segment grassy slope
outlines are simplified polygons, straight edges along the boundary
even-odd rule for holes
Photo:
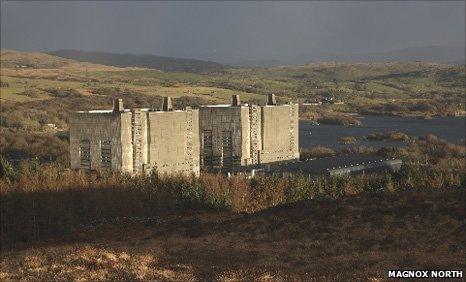
[[[215,62],[200,60],[158,56],[154,55],[117,54],[117,53],[94,52],[71,50],[60,50],[47,53],[49,54],[60,57],[81,61],[121,67],[139,67],[164,70],[165,71],[205,71],[225,68],[226,66]]]
[[[91,89],[102,87],[115,87],[126,90],[129,92],[136,92],[151,95],[168,96],[177,98],[182,96],[186,96],[208,98],[223,102],[228,101],[233,94],[240,94],[244,101],[257,100],[266,100],[262,95],[215,87],[178,84],[167,86],[163,86],[159,81],[146,81],[136,80],[131,82],[120,79],[120,74],[112,75],[113,81],[108,81],[108,77],[113,74],[98,74],[102,77],[100,81],[89,83],[77,81],[64,81],[48,79],[36,79],[17,77],[3,76],[2,81],[7,82],[10,87],[2,87],[0,91],[2,99],[21,102],[52,98],[43,89],[55,88],[74,89],[85,95],[89,93]],[[28,89],[33,89],[40,94],[36,97],[28,97],[23,93]]]
[[[8,83],[7,87],[0,87],[0,99],[5,105],[10,102],[28,103],[27,107],[40,107],[44,99],[54,100],[54,104],[66,105],[68,97],[57,97],[51,94],[50,89],[73,89],[81,94],[81,99],[91,102],[98,98],[111,106],[111,96],[92,96],[95,91],[104,88],[119,88],[115,96],[119,95],[127,100],[129,95],[140,97],[170,96],[175,98],[186,97],[205,103],[207,102],[228,103],[232,94],[240,94],[242,101],[264,103],[266,94],[273,93],[279,96],[279,101],[291,101],[302,102],[330,94],[346,103],[342,105],[330,105],[314,108],[302,107],[301,117],[312,118],[331,115],[335,112],[352,112],[384,114],[430,116],[435,115],[451,115],[464,112],[464,67],[427,63],[412,62],[400,63],[324,63],[312,64],[295,67],[278,67],[258,69],[228,69],[201,73],[179,72],[163,72],[158,70],[135,68],[122,68],[77,62],[39,53],[28,53],[1,50],[9,56],[2,56],[1,81]],[[14,114],[20,120],[19,124],[37,123],[37,120],[31,121],[32,117],[18,111],[18,105],[8,108],[8,115]],[[56,123],[51,116],[44,115],[39,123]],[[146,99],[135,98],[137,107],[147,107]],[[424,101],[433,105],[421,105],[417,111],[413,105],[420,101]],[[24,68],[14,67],[26,62],[31,66]],[[86,108],[62,108],[67,111]],[[61,120],[60,124],[65,124],[67,120]],[[47,113],[55,110],[47,108]],[[79,103],[85,105],[90,103]]]
[[[253,215],[236,215],[200,214],[180,219],[176,217],[168,224],[119,224],[83,230],[66,238],[24,246],[10,252],[3,252],[0,279],[32,278],[45,280],[83,278],[94,279],[209,278],[213,277],[242,279],[274,277],[320,278],[385,277],[385,269],[398,267],[423,268],[463,268],[464,230],[459,227],[464,213],[464,197],[457,192],[416,194],[360,195],[330,202],[316,201],[272,209]],[[345,101],[364,103],[378,103],[393,99],[428,99],[436,91],[447,97],[463,97],[464,93],[464,68],[421,63],[365,64],[317,64],[295,67],[259,69],[240,69],[204,74],[182,73],[167,73],[154,70],[120,68],[74,64],[68,65],[54,65],[46,69],[32,67],[20,70],[2,67],[2,81],[8,82],[9,87],[1,87],[2,104],[5,97],[21,102],[11,110],[15,120],[22,118],[25,113],[32,116],[35,122],[50,122],[51,109],[61,108],[60,115],[55,117],[64,123],[68,111],[78,108],[102,107],[113,96],[91,96],[90,90],[105,87],[117,87],[136,97],[131,105],[145,106],[150,99],[135,99],[140,96],[163,95],[211,98],[217,101],[227,101],[230,94],[239,91],[243,100],[260,100],[266,92],[279,94],[281,99],[303,100],[328,91],[340,91]],[[77,98],[54,98],[47,92],[48,88],[74,88],[82,94]],[[354,81],[367,83],[367,91],[355,90]],[[31,98],[23,93],[32,88],[39,95]],[[417,89],[427,92],[419,95]]]
[[[23,102],[52,98],[45,90],[51,88],[74,89],[85,95],[90,93],[92,89],[103,87],[116,87],[127,90],[126,92],[136,92],[150,95],[154,95],[175,97],[186,96],[208,98],[220,101],[228,101],[231,95],[239,91],[204,85],[203,81],[209,80],[210,76],[191,73],[175,72],[167,73],[162,71],[137,68],[122,68],[79,62],[41,53],[32,53],[1,49],[1,80],[10,85],[0,88],[1,99],[6,101]],[[245,101],[264,99],[261,95],[253,93],[239,92]],[[38,93],[32,97],[27,95],[27,89]]]
[[[465,269],[464,256],[464,227],[461,226],[465,208],[462,191],[406,192],[384,194],[363,194],[332,201],[323,200],[307,201],[292,205],[272,208],[252,215],[212,214],[207,213],[165,217],[158,223],[123,223],[93,227],[54,241],[38,242],[31,245],[17,246],[17,250],[2,252],[0,279],[7,279],[117,279],[159,279],[178,280],[233,279],[248,280],[260,278],[328,279],[385,278],[387,269]]]
[[[75,61],[67,59],[36,52],[22,52],[14,50],[6,49],[1,49],[0,54],[1,58],[0,65],[3,68],[18,68],[25,67],[42,68],[46,69],[51,68],[57,68],[65,66],[70,64]]]
[[[172,72],[168,73],[155,70],[111,67],[98,69],[93,64],[71,67],[81,64],[74,61],[39,53],[25,53],[8,51],[8,56],[2,55],[2,74],[6,80],[10,76],[36,78],[41,74],[52,71],[55,75],[49,74],[50,86],[54,86],[54,80],[67,81],[93,81],[92,87],[106,86],[113,84],[131,89],[138,90],[145,88],[146,92],[155,91],[157,86],[209,86],[218,89],[226,89],[238,91],[249,99],[258,97],[250,97],[244,92],[261,94],[274,93],[285,99],[305,100],[322,94],[331,93],[347,101],[359,98],[382,99],[430,98],[433,93],[457,93],[464,90],[464,67],[427,63],[356,63],[352,64],[342,63],[324,63],[312,64],[296,67],[278,67],[259,69],[230,69],[214,72],[201,74],[181,72]],[[27,57],[26,63],[33,60],[35,71],[25,70],[11,70],[12,66],[23,63]],[[68,87],[75,87],[71,83]]]

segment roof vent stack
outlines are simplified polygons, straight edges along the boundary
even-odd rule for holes
[[[276,99],[275,94],[268,94],[267,105],[276,105],[277,103],[276,104]]]
[[[124,112],[123,100],[120,98],[116,99],[114,99],[113,102],[113,112],[115,113]]]
[[[162,110],[165,111],[172,111],[173,109],[173,107],[171,97],[164,97],[163,99]]]
[[[241,104],[239,95],[232,95],[231,107],[232,106],[240,106]]]

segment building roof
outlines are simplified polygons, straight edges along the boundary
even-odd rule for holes
[[[230,104],[218,104],[214,105],[202,105],[199,107],[214,108],[225,108],[232,107],[236,107],[238,106],[233,106]],[[241,104],[243,105],[239,105],[242,106],[248,106],[248,104]]]
[[[375,155],[353,154],[349,154],[345,155],[336,156],[320,158],[306,160],[304,161],[286,162],[279,164],[272,164],[269,169],[273,171],[288,172],[298,172],[314,174],[323,172],[327,170],[331,170],[343,168],[347,167],[351,167],[363,165],[367,165],[379,163],[390,160],[394,160],[391,158],[387,158]]]
[[[87,111],[77,111],[74,113],[85,113],[96,114],[109,113],[113,113],[113,110],[91,110]],[[164,111],[158,109],[142,108],[134,108],[144,112],[159,113],[163,113],[167,112],[167,111]],[[186,110],[171,110],[173,111],[168,111],[168,112],[183,112]],[[132,109],[125,109],[124,112],[131,112]]]

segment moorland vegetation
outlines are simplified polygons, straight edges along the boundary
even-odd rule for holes
[[[2,227],[4,239],[13,240],[30,240],[60,234],[96,220],[120,217],[147,217],[170,211],[205,210],[238,212],[256,212],[270,207],[323,197],[333,199],[352,194],[423,190],[462,189],[465,183],[465,167],[464,160],[466,153],[465,146],[452,144],[432,136],[427,136],[417,139],[403,148],[383,148],[376,152],[384,157],[399,157],[405,161],[401,171],[332,178],[317,177],[311,181],[305,175],[283,176],[259,176],[250,179],[243,176],[228,178],[222,175],[212,174],[203,174],[200,178],[177,175],[173,176],[159,175],[155,172],[149,176],[133,176],[109,173],[96,173],[88,174],[70,170],[62,163],[42,164],[38,161],[24,161],[12,166],[5,158],[1,159],[0,176],[2,203]]]
[[[300,117],[324,123],[355,125],[360,122],[354,114],[378,114],[424,117],[464,114],[464,67],[416,62],[410,63],[339,64],[325,63],[291,67],[239,69],[228,68],[191,72],[167,72],[151,69],[114,67],[74,61],[40,53],[25,53],[2,49],[1,66],[0,160],[1,242],[2,251],[0,279],[84,280],[190,280],[327,279],[331,276],[340,280],[385,278],[387,268],[464,268],[464,224],[465,144],[452,144],[431,135],[423,137],[406,136],[401,132],[375,133],[366,138],[376,140],[406,140],[405,147],[376,149],[368,147],[335,150],[323,147],[308,148],[301,151],[301,159],[329,156],[351,152],[377,154],[381,156],[401,158],[404,164],[400,171],[331,178],[319,177],[311,179],[302,175],[284,176],[230,177],[207,173],[200,176],[163,175],[135,176],[98,172],[88,174],[69,170],[68,112],[111,107],[112,98],[123,98],[127,107],[160,107],[162,96],[173,96],[176,107],[226,102],[232,94],[240,94],[243,102],[265,103],[265,94],[275,93],[281,102],[335,101],[316,106],[301,106]],[[355,140],[348,135],[341,142],[350,143]]]

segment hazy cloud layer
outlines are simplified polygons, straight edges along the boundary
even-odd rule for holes
[[[1,2],[1,47],[25,50],[41,50],[74,49],[113,52],[142,53],[213,60],[221,62],[230,62],[253,59],[275,59],[284,60],[303,57],[316,52],[355,52],[378,51],[419,46],[440,45],[465,45],[465,1],[448,2],[284,2],[90,2]]]

